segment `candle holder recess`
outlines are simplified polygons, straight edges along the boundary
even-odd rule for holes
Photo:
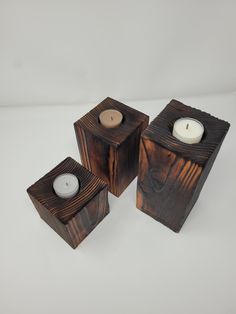
[[[139,145],[141,132],[147,127],[149,119],[147,115],[132,108],[111,98],[107,98],[99,104],[74,124],[75,131],[80,152],[82,164],[88,169],[108,183],[110,192],[116,196],[120,195],[136,176],[138,171],[138,167]],[[121,114],[124,119],[120,120]],[[114,111],[114,116],[110,113]]]
[[[142,134],[140,145],[139,171],[138,175],[137,192],[137,208],[149,215],[153,218],[162,223],[174,231],[179,232],[187,217],[199,196],[200,192],[209,173],[230,125],[229,123],[214,117],[209,114],[185,105],[178,101],[172,100],[165,108],[151,123]],[[172,130],[175,121],[183,117],[189,117],[200,121],[204,127],[204,133],[200,142],[196,144],[187,144],[172,136]]]
[[[81,241],[88,235],[109,212],[108,195],[108,185],[74,160],[72,158],[68,157],[48,173],[27,189],[29,195],[41,218],[69,244],[72,248],[76,248]],[[70,173],[77,177],[80,183],[80,187],[77,194],[70,198],[64,199],[56,195],[53,186],[54,179],[64,173]]]

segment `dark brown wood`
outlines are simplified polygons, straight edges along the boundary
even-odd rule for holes
[[[198,197],[215,159],[230,125],[229,123],[214,117],[209,114],[185,105],[178,101],[172,100],[160,114],[156,117],[142,134],[140,147],[139,170],[137,188],[137,207],[144,212],[173,230],[178,233],[195,203]],[[205,131],[201,142],[197,144],[185,144],[172,136],[172,131],[174,122],[181,117],[190,117],[199,120],[204,126]]]
[[[75,123],[74,126],[81,157],[82,164],[88,169],[108,183],[110,192],[118,197],[137,175],[138,168],[139,145],[141,132],[147,127],[149,119],[148,116],[111,98],[107,98],[103,101]],[[105,128],[99,121],[99,115],[102,111],[108,109],[116,109],[122,113],[124,118],[120,126],[112,129]]]
[[[27,189],[27,191],[41,218],[63,238],[72,248],[76,248],[78,245],[96,226],[109,212],[108,195],[108,185],[74,160],[72,158],[68,157],[48,173]],[[53,181],[61,173],[71,173],[77,176],[80,183],[80,189],[76,196],[69,199],[63,199],[57,196],[53,189]]]

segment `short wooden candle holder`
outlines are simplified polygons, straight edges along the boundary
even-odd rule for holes
[[[138,168],[139,145],[141,132],[147,127],[149,119],[148,116],[134,109],[129,107],[124,104],[110,98],[107,98],[76,122],[74,124],[75,131],[80,152],[82,164],[88,169],[108,183],[110,192],[117,196],[119,196],[137,175]],[[107,128],[103,126],[99,120],[99,115],[104,111],[109,109],[118,110],[123,116],[123,120],[119,126],[112,128]]]
[[[141,138],[140,149],[139,170],[137,188],[137,208],[141,210],[176,232],[180,230],[198,197],[215,159],[230,125],[226,122],[214,117],[209,114],[185,105],[173,99],[160,114],[156,117],[142,134]],[[205,132],[200,143],[194,144],[186,144],[175,138],[172,134],[173,125],[176,120],[183,117],[190,117],[198,120],[203,124]]]
[[[78,245],[96,226],[109,212],[108,197],[108,185],[74,160],[72,158],[68,157],[48,173],[27,189],[29,195],[41,218],[69,244],[72,248],[76,248]],[[67,199],[63,199],[57,196],[53,189],[53,182],[56,177],[63,173],[72,173],[77,177],[80,183],[80,190],[74,197]]]

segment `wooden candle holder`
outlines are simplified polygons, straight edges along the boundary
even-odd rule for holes
[[[110,98],[107,98],[76,122],[74,124],[75,131],[80,152],[82,164],[88,169],[108,183],[110,192],[118,197],[137,175],[138,168],[139,145],[141,132],[147,127],[149,119],[148,116],[134,109],[129,107],[124,104]],[[99,116],[101,112],[109,109],[114,109],[120,111],[123,115],[123,120],[119,127],[113,128],[107,128],[102,125],[99,120]]]
[[[141,136],[139,166],[137,189],[137,208],[141,210],[174,231],[178,233],[195,203],[198,197],[215,159],[230,125],[229,123],[214,117],[209,114],[185,105],[178,101],[172,100],[158,116],[154,119]],[[185,144],[172,136],[172,131],[174,122],[181,117],[190,117],[199,120],[204,126],[205,131],[201,142],[196,144]]]
[[[48,173],[27,189],[29,195],[41,218],[69,244],[72,248],[76,248],[78,245],[96,226],[109,212],[108,197],[108,185],[74,160],[72,158],[68,157]],[[53,182],[56,177],[63,173],[72,173],[77,177],[80,183],[80,190],[75,196],[69,199],[63,199],[57,196],[53,189]]]

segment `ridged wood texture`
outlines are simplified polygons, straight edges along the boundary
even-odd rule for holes
[[[72,248],[76,248],[78,245],[96,226],[109,212],[108,197],[108,185],[74,160],[72,158],[68,157],[52,170],[27,189],[27,191],[33,203],[42,219],[62,237]],[[63,199],[57,196],[53,189],[53,182],[56,177],[63,173],[71,173],[77,176],[80,183],[80,189],[77,195],[69,199]]]
[[[139,145],[141,133],[148,125],[149,117],[146,115],[117,101],[110,98],[107,98],[103,101],[75,123],[74,126],[82,163],[85,167],[108,183],[110,192],[117,196],[119,196],[137,175],[138,168]],[[123,115],[123,120],[120,126],[112,129],[105,128],[99,121],[99,114],[105,109],[115,109],[120,111]]]
[[[165,108],[151,123],[146,130],[142,133],[140,147],[139,170],[137,188],[137,207],[158,221],[162,223],[176,232],[180,230],[187,217],[195,203],[212,166],[229,127],[229,123],[214,117],[209,114],[185,105],[178,101],[172,100]],[[197,144],[185,144],[172,136],[172,131],[174,122],[181,117],[191,117],[201,121],[204,126],[205,131],[201,142]]]

